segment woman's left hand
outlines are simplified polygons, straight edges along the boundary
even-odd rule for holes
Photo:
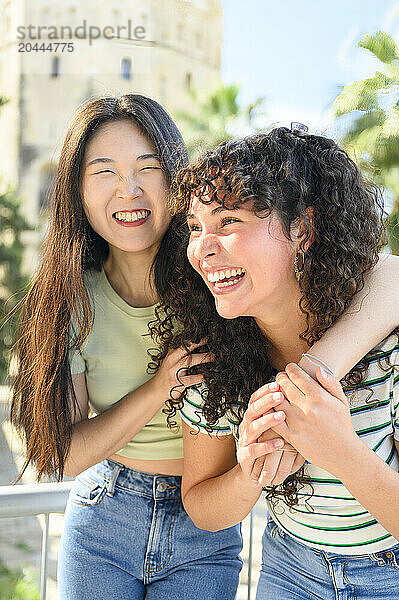
[[[343,461],[350,460],[351,452],[360,441],[353,428],[348,401],[338,380],[319,367],[315,373],[320,384],[314,380],[302,369],[295,362],[287,365],[285,372],[279,373],[276,379],[282,391],[288,400],[279,406],[279,410],[284,410],[287,420],[273,429],[293,446],[302,455],[310,462],[339,477],[339,471]]]
[[[291,445],[286,442],[285,446],[280,450],[276,450],[272,453],[257,459],[254,464],[252,471],[252,477],[257,478],[259,482],[263,487],[270,486],[276,486],[282,484],[288,476],[298,471],[303,465],[305,460]],[[267,441],[270,435],[274,435],[273,429],[260,435],[257,442],[261,443]],[[272,472],[274,472],[274,476],[270,477]]]
[[[264,487],[272,485],[279,485],[291,474],[297,471],[303,464],[305,459],[289,444],[286,442],[284,448],[280,450],[275,450],[256,459],[252,467],[251,475],[252,479]],[[246,414],[243,420],[242,428],[247,420],[252,421],[253,425],[267,414],[271,414],[274,410],[278,410],[279,403],[283,401],[284,396],[280,391],[277,382],[271,382],[256,390],[251,396]],[[256,440],[255,447],[275,439],[275,433],[273,429],[265,429]],[[272,399],[276,395],[277,399]]]

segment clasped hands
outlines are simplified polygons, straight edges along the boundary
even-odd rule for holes
[[[305,459],[339,477],[339,465],[358,438],[353,430],[348,401],[338,380],[318,366],[316,373],[317,382],[295,363],[290,363],[284,372],[277,374],[276,381],[265,385],[252,394],[248,407],[239,428],[239,439],[237,451],[237,459],[243,471],[254,485],[263,487],[281,484],[289,475],[296,472],[304,463]]]

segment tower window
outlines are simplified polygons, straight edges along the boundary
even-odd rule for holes
[[[123,79],[127,79],[127,80],[131,79],[131,73],[132,63],[130,58],[123,58],[121,62],[121,78]]]
[[[59,76],[60,72],[60,59],[58,56],[54,56],[52,60],[52,64],[51,77],[55,78]]]

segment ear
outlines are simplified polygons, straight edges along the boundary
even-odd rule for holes
[[[302,251],[307,251],[312,244],[314,240],[314,207],[310,206],[305,209],[301,218],[299,224],[296,236],[298,241],[298,246]]]

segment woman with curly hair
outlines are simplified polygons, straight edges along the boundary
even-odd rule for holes
[[[269,519],[263,538],[263,561],[257,593],[258,600],[273,599],[396,598],[399,581],[398,457],[399,437],[399,377],[395,368],[399,364],[398,319],[391,323],[392,332],[361,359],[342,381],[345,395],[338,381],[312,345],[332,326],[364,286],[365,278],[376,263],[385,232],[379,189],[364,180],[355,163],[330,139],[277,127],[269,133],[226,143],[207,153],[198,163],[179,172],[174,189],[173,213],[186,213],[189,232],[182,232],[188,246],[188,258],[197,274],[190,274],[182,252],[175,268],[174,287],[165,302],[184,328],[173,340],[163,326],[164,348],[207,337],[207,348],[214,356],[213,362],[195,367],[204,377],[208,389],[187,389],[180,399],[169,402],[169,418],[181,407],[185,456],[182,493],[185,508],[197,526],[215,532],[241,521],[247,515],[266,486]],[[306,464],[281,484],[276,450],[286,444],[305,458]],[[342,377],[340,357],[350,340],[344,336],[337,343],[329,365]],[[299,360],[317,365],[316,381],[296,364]],[[397,264],[392,271],[393,294],[397,297]],[[262,473],[257,461],[266,453]],[[381,299],[380,314],[390,310]],[[281,460],[290,453],[280,449]],[[394,300],[387,287],[388,302]]]

